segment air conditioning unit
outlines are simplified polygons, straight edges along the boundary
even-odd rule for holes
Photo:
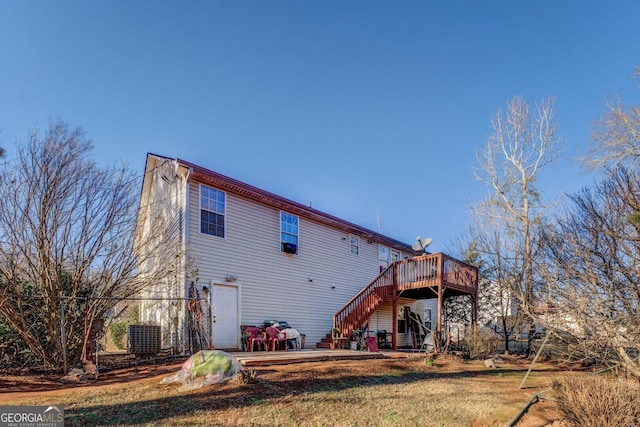
[[[161,349],[161,327],[156,325],[128,325],[128,352],[137,355],[150,355],[159,353]]]
[[[293,243],[290,243],[282,242],[282,246],[281,248],[282,252],[288,253],[291,254],[296,254],[297,252],[297,245]]]

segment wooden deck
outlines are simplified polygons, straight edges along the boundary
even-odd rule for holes
[[[444,299],[456,295],[471,295],[474,302],[474,312],[471,316],[476,319],[478,283],[478,269],[470,265],[442,253],[435,253],[411,258],[394,262],[334,315],[333,326],[338,329],[346,336],[353,330],[360,328],[378,308],[381,304],[390,299],[393,301],[393,318],[396,318],[396,301],[401,296],[417,300],[434,298],[438,298],[438,318],[436,332],[440,337],[442,321],[442,306]],[[393,342],[391,347],[396,348],[396,334],[394,321]]]

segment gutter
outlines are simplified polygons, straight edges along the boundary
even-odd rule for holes
[[[525,414],[528,410],[530,406],[539,401],[541,394],[552,389],[549,388],[534,394],[527,404],[524,406],[508,424],[508,427],[514,427]]]

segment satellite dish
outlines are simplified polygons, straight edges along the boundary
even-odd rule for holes
[[[433,239],[429,237],[422,239],[419,235],[416,239],[417,241],[412,245],[412,249],[415,251],[423,251],[431,244]]]

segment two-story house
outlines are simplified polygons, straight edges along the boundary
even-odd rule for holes
[[[147,268],[165,268],[168,273],[164,283],[149,283],[141,295],[140,322],[161,325],[163,347],[172,347],[179,351],[186,348],[189,323],[195,322],[187,298],[195,292],[200,303],[199,316],[205,326],[206,339],[216,348],[230,349],[239,348],[241,343],[240,326],[261,324],[266,320],[284,320],[306,336],[306,347],[316,346],[335,326],[346,332],[366,324],[370,330],[394,332],[394,346],[408,345],[411,339],[403,314],[405,310],[419,313],[424,322],[439,327],[442,302],[448,295],[462,293],[473,294],[477,288],[477,270],[442,254],[418,257],[410,245],[315,209],[228,177],[186,161],[149,154],[147,158],[138,219],[138,236],[157,236],[167,242],[152,264],[141,265],[141,275]]]

